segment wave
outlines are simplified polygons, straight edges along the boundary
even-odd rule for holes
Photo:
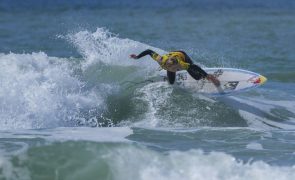
[[[82,177],[92,179],[98,178],[105,179],[173,179],[213,179],[268,179],[272,178],[277,179],[295,179],[294,167],[290,166],[281,167],[277,166],[272,166],[261,161],[244,163],[239,161],[232,156],[224,153],[214,152],[207,154],[200,150],[178,151],[170,151],[166,153],[161,153],[144,148],[128,144],[96,144],[84,142],[66,142],[64,143],[58,143],[40,147],[31,147],[27,151],[14,156],[15,163],[3,157],[0,158],[0,169],[4,170],[3,176],[8,179],[19,179],[19,177],[29,179],[41,178],[70,179],[79,179]],[[54,158],[52,158],[52,153],[53,149],[59,153],[54,154]],[[42,155],[33,155],[41,151],[42,149]],[[40,169],[50,169],[41,173]]]
[[[1,84],[0,93],[0,129],[26,129],[51,128],[63,126],[113,126],[112,120],[104,115],[108,112],[109,103],[105,101],[111,99],[110,94],[114,95],[115,99],[118,92],[123,93],[118,90],[120,83],[137,77],[144,78],[146,73],[155,73],[152,69],[158,67],[154,64],[143,57],[142,62],[136,62],[129,59],[128,55],[132,53],[137,53],[149,47],[149,46],[126,39],[121,39],[114,36],[106,30],[98,28],[96,32],[92,33],[85,31],[78,32],[64,37],[72,43],[82,55],[84,59],[51,57],[43,52],[27,54],[0,54],[0,80]]]
[[[244,97],[217,99],[212,99],[187,92],[183,89],[171,86],[163,82],[151,83],[148,80],[157,76],[158,65],[147,57],[137,60],[131,60],[128,56],[132,53],[136,54],[148,48],[155,50],[161,54],[166,51],[128,39],[122,39],[103,28],[98,28],[95,32],[81,31],[60,37],[71,43],[83,57],[83,59],[51,57],[42,52],[29,54],[0,54],[0,80],[1,84],[0,93],[0,129],[30,129],[81,126],[128,126],[181,128],[202,127],[257,127],[267,129],[279,128],[286,129],[293,129],[295,116],[293,111],[294,101],[279,101],[275,99],[270,101],[260,95],[273,96],[273,92],[257,89],[250,93],[245,93]],[[283,97],[279,100],[287,99],[291,96],[280,93]],[[287,102],[290,107],[283,107]]]
[[[295,174],[292,167],[281,167],[269,166],[268,164],[261,162],[257,162],[244,164],[238,161],[232,156],[221,153],[214,152],[207,155],[202,152],[203,151],[192,150],[185,152],[171,151],[166,155],[161,155],[152,151],[142,149],[130,148],[123,148],[110,153],[110,159],[109,165],[116,173],[114,179],[127,179],[133,177],[130,179],[207,179],[262,179],[260,178],[267,179],[274,177],[280,179],[291,179],[295,177]],[[136,172],[131,170],[136,169]]]

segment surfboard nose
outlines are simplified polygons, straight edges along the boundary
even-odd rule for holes
[[[259,82],[260,85],[264,84],[267,80],[268,79],[264,76],[260,75],[259,80],[260,78],[260,84]]]
[[[267,80],[267,78],[261,75],[259,75],[259,77],[252,83],[261,85],[264,84]]]

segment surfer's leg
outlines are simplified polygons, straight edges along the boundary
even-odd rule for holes
[[[194,64],[190,57],[183,51],[177,51],[183,53],[185,57],[185,62],[189,63],[190,65],[187,71],[188,71],[189,74],[196,80],[200,80],[201,78],[205,78],[208,74],[200,67],[199,66]]]
[[[167,75],[169,83],[172,84],[175,82],[176,73],[174,72],[167,71]]]
[[[190,68],[187,70],[190,75],[196,80],[201,80],[199,79],[203,78],[207,76],[207,73],[205,72],[206,74],[204,74],[204,71],[198,66],[194,64],[192,64],[188,67]]]
[[[185,58],[185,62],[190,63],[188,64],[193,64],[193,63],[190,57],[183,51],[178,51],[176,52],[180,52],[184,54]]]

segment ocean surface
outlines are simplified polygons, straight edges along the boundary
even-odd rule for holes
[[[177,180],[181,179],[192,180],[268,179],[291,180],[295,178],[295,0],[248,0],[244,1],[230,0],[183,0],[148,0],[79,1],[53,0],[0,0],[0,179],[7,180],[48,180],[93,180],[131,179],[138,180]],[[137,60],[130,59],[129,54],[138,53],[148,48],[153,49],[161,54],[174,50],[184,50],[190,55],[195,63],[203,67],[228,67],[245,69],[262,74],[268,78],[267,83],[261,87],[232,96],[212,97],[191,93],[163,82],[152,83],[147,80],[159,76],[158,65],[148,57]]]

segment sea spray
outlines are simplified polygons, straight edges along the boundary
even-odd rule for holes
[[[0,113],[1,129],[17,129],[22,128],[29,129],[34,128],[46,128],[64,126],[76,126],[74,120],[79,117],[80,112],[97,108],[103,109],[103,94],[97,92],[92,89],[84,89],[85,83],[81,81],[73,75],[73,69],[70,68],[68,59],[62,58],[50,57],[42,52],[29,54],[15,54],[13,53],[0,55],[0,80],[1,84],[0,93]]]
[[[133,40],[120,38],[116,35],[110,32],[104,28],[97,28],[95,32],[90,32],[86,30],[75,33],[71,33],[64,37],[64,38],[68,40],[76,47],[79,52],[84,58],[85,62],[83,64],[84,68],[88,67],[96,63],[101,62],[112,65],[129,66],[136,66],[145,67],[143,69],[148,69],[151,67],[156,68],[158,64],[150,60],[146,60],[149,58],[143,58],[138,62],[129,58],[129,54],[137,54],[149,48],[155,49],[160,53],[164,53],[165,51],[159,49]]]

